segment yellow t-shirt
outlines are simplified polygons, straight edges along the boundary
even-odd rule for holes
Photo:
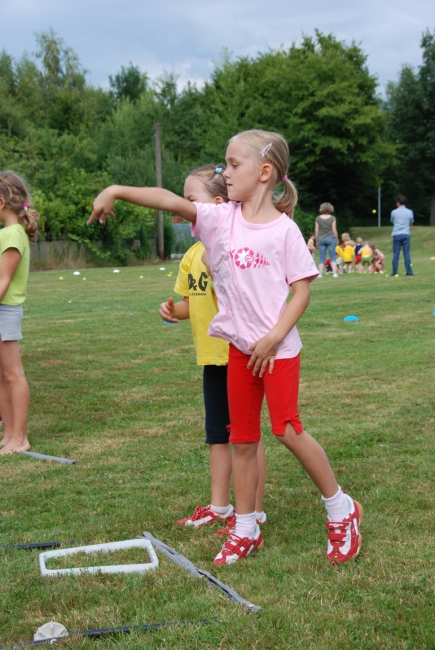
[[[343,256],[343,250],[341,246],[337,245],[335,250],[336,254],[336,257],[338,257],[342,258]]]
[[[10,248],[15,248],[20,252],[21,258],[7,291],[0,302],[5,305],[18,306],[24,302],[26,297],[26,288],[29,271],[30,257],[30,247],[29,240],[24,228],[21,224],[14,224],[0,229],[0,260],[3,253]]]
[[[201,258],[205,248],[201,242],[197,242],[186,252],[181,261],[178,275],[174,289],[180,295],[189,298],[189,313],[193,339],[198,365],[227,365],[229,345],[226,340],[208,336],[207,332],[210,322],[218,314],[218,304],[216,295],[210,286],[211,279],[204,264],[202,263]]]
[[[346,246],[343,250],[343,254],[344,262],[352,262],[354,257],[354,249],[351,245],[346,245]]]
[[[360,249],[360,254],[362,258],[372,257],[372,250],[371,248],[367,246],[363,246],[361,250]]]

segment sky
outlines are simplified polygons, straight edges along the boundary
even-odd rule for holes
[[[421,63],[421,36],[426,29],[435,30],[435,0],[307,0],[222,0],[215,2],[202,0],[0,0],[0,48],[17,59],[36,50],[35,33],[52,29],[75,51],[88,74],[88,81],[96,86],[109,87],[109,77],[131,62],[153,79],[165,70],[179,74],[180,88],[189,80],[200,84],[209,77],[224,48],[228,49],[234,57],[249,56],[300,41],[304,35],[313,36],[317,29],[349,44],[354,40],[366,54],[369,71],[378,78],[380,94],[388,81],[397,81],[403,63],[418,67]]]

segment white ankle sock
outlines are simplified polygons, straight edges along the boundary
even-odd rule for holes
[[[236,523],[235,534],[240,537],[253,537],[255,532],[256,522],[256,513],[255,511],[249,514],[243,515],[236,514]]]
[[[338,491],[332,498],[328,498],[321,496],[326,508],[329,521],[334,522],[339,522],[348,517],[352,509],[352,502],[350,498],[342,492],[341,488],[340,486]]]
[[[234,512],[233,506],[230,503],[229,505],[225,507],[221,507],[215,506],[211,503],[210,507],[212,510],[222,518],[225,518],[232,515]]]
[[[263,510],[259,512],[258,511],[254,514],[256,514],[256,520],[257,520],[259,524],[264,523],[267,521],[267,517],[265,512]]]

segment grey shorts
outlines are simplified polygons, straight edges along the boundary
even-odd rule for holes
[[[21,326],[23,311],[22,305],[18,306],[5,305],[0,303],[0,336],[2,341],[16,341],[22,339]]]

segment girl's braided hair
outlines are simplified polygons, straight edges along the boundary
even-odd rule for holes
[[[6,207],[16,213],[28,236],[31,242],[35,242],[38,236],[40,215],[36,210],[30,207],[31,200],[29,190],[24,180],[13,171],[8,170],[0,172],[0,197],[5,200]]]

